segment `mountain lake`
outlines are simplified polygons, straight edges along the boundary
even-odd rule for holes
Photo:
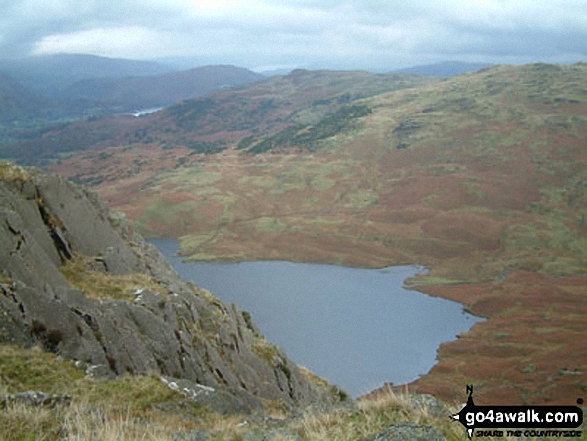
[[[436,362],[437,349],[441,343],[455,339],[458,334],[467,331],[476,323],[483,320],[464,311],[461,304],[404,288],[404,280],[427,270],[420,266],[397,266],[380,269],[365,269],[322,264],[294,263],[283,261],[260,261],[236,263],[199,263],[185,262],[178,256],[179,246],[175,239],[153,239],[149,242],[155,245],[182,277],[209,291],[225,302],[232,303],[251,314],[253,320],[268,340],[281,347],[292,360],[348,391],[355,398],[389,382],[397,385],[407,383],[428,372]]]

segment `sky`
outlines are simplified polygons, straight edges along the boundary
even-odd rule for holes
[[[170,60],[184,57],[200,64],[233,64],[260,71],[291,68],[392,69],[447,60],[490,63],[524,63],[537,61],[563,63],[587,60],[587,0],[251,0],[2,0],[0,4],[0,57],[70,53],[83,53],[117,58]]]

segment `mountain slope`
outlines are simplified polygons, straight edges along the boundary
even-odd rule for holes
[[[454,61],[446,61],[432,64],[415,66],[394,71],[396,73],[402,73],[440,77],[450,77],[464,74],[464,73],[477,71],[492,65],[488,63],[470,63]]]
[[[35,94],[30,90],[26,88],[14,78],[8,75],[0,73],[0,124],[5,123],[15,123],[29,117],[41,117],[46,115],[50,100]]]
[[[286,76],[269,78],[239,89],[221,92],[197,99],[189,100],[152,115],[139,119],[122,116],[116,117],[97,118],[37,131],[18,143],[3,146],[0,151],[1,156],[14,159],[24,164],[41,164],[54,160],[61,154],[78,150],[99,149],[107,146],[137,144],[153,144],[165,145],[167,149],[188,148],[195,153],[221,151],[237,140],[256,134],[265,136],[293,126],[302,128],[315,123],[342,107],[362,98],[393,90],[407,88],[435,81],[427,78],[407,75],[377,75],[364,72],[299,71]]]
[[[128,111],[142,109],[150,107],[161,107],[170,105],[186,99],[202,96],[224,88],[237,86],[260,80],[264,77],[249,70],[232,66],[205,66],[181,72],[175,72],[152,76],[116,78],[89,79],[77,82],[66,88],[62,93],[62,97],[70,101],[85,101],[96,103],[95,105],[115,111]]]
[[[248,315],[232,305],[225,305],[209,293],[184,282],[155,249],[147,244],[121,216],[106,211],[94,196],[60,178],[0,163],[0,302],[3,313],[0,319],[0,342],[29,347],[36,344],[46,351],[77,362],[97,376],[158,374],[186,380],[208,387],[206,396],[215,391],[213,398],[230,412],[245,412],[261,408],[264,400],[280,400],[290,406],[331,399],[331,391],[309,381],[283,353],[264,339]]]
[[[93,78],[119,78],[133,76],[141,76],[162,74],[170,69],[158,63],[132,60],[110,58],[83,54],[56,54],[58,55],[37,56],[15,59],[0,60],[0,71],[4,71],[17,78],[26,86],[34,90],[38,93],[56,97],[61,93],[62,88],[81,80]]]
[[[22,69],[32,62],[32,72],[19,73],[18,66],[10,68],[25,81],[29,74],[33,80],[47,86],[46,95],[35,92],[6,75],[0,77],[0,105],[0,145],[5,144],[3,157],[17,159],[24,163],[40,165],[45,161],[30,160],[37,156],[47,156],[46,150],[62,153],[73,147],[114,137],[114,131],[110,129],[104,134],[104,124],[96,137],[84,135],[87,131],[84,121],[63,126],[66,132],[61,139],[55,135],[61,128],[55,126],[64,122],[85,118],[96,119],[98,115],[125,113],[171,105],[186,99],[202,96],[216,91],[250,83],[264,77],[246,69],[230,66],[208,66],[181,72],[175,72],[158,75],[146,75],[150,71],[148,63],[142,76],[124,77],[120,78],[115,75],[129,71],[137,73],[142,64],[126,66],[125,60],[90,59],[93,63],[82,63],[78,73],[74,61],[68,78],[61,65],[71,59],[67,58],[52,61],[47,65],[59,64],[55,72],[45,72],[45,63],[38,61],[23,62]],[[105,75],[110,71],[106,68],[112,64],[112,76],[107,78],[92,78],[74,82],[74,79],[93,75]],[[56,75],[63,84],[54,84],[50,75]],[[132,132],[125,138],[136,138],[136,133]],[[122,128],[129,121],[122,116]],[[10,144],[15,142],[16,146],[11,149]],[[50,141],[42,138],[45,133]],[[71,136],[72,129],[76,134]]]
[[[256,81],[265,77],[248,70],[232,66],[205,66],[181,72],[171,72],[163,66],[155,63],[81,55],[57,55],[13,60],[0,60],[0,72],[6,72],[0,79],[0,100],[3,105],[0,111],[0,123],[7,122],[12,124],[1,127],[0,142],[7,142],[10,138],[25,139],[32,137],[24,130],[45,127],[67,120],[84,118],[91,116],[129,112],[171,105],[186,99],[202,96],[220,90]]]

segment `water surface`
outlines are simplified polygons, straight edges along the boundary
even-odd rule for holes
[[[152,239],[152,243],[161,251],[183,278],[213,293],[225,302],[231,302],[248,311],[267,339],[283,348],[291,359],[357,396],[370,391],[386,382],[397,384],[407,383],[426,373],[435,364],[437,347],[443,342],[455,339],[457,334],[469,330],[472,325],[481,319],[464,312],[461,304],[403,288],[403,281],[426,269],[418,266],[399,266],[376,270],[317,264],[308,264],[279,261],[266,261],[235,263],[187,263],[176,255],[179,249],[177,241],[172,239]]]

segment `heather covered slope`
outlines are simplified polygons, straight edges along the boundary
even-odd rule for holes
[[[150,142],[103,142],[100,149],[77,154],[54,167],[55,171],[94,185],[109,204],[126,212],[147,235],[180,237],[183,252],[194,259],[281,259],[373,266],[407,263],[428,264],[431,274],[416,281],[422,290],[462,301],[471,311],[491,318],[457,341],[441,348],[439,366],[419,382],[419,387],[447,398],[459,396],[465,381],[483,385],[476,390],[489,399],[501,398],[505,387],[510,393],[507,399],[533,402],[560,401],[583,392],[587,359],[584,348],[571,342],[585,341],[587,268],[586,242],[587,188],[585,141],[587,133],[587,67],[583,64],[564,66],[538,64],[523,66],[497,66],[446,80],[348,101],[310,98],[320,89],[305,88],[300,71],[285,78],[296,91],[309,90],[307,111],[263,110],[261,103],[276,103],[289,89],[264,90],[258,101],[248,101],[249,107],[228,106],[242,95],[218,95],[214,100],[189,102],[151,119]],[[503,360],[501,365],[480,361]],[[238,125],[224,127],[223,120]]]
[[[163,148],[167,150],[187,148],[191,154],[220,152],[232,146],[237,141],[244,141],[240,148],[249,147],[247,140],[253,135],[267,136],[288,127],[306,128],[339,109],[361,98],[385,92],[429,83],[435,80],[405,74],[379,75],[362,72],[295,71],[290,75],[273,77],[233,90],[229,90],[186,101],[145,118],[137,118],[122,115],[96,118],[44,129],[31,133],[19,142],[0,146],[0,157],[9,158],[24,164],[43,165],[80,150],[97,150],[113,146],[121,147],[146,145]],[[136,80],[142,83],[151,80],[143,78]],[[169,74],[174,77],[179,78],[180,74]]]
[[[126,211],[148,234],[183,237],[184,251],[193,256],[256,258],[270,257],[271,247],[278,248],[281,256],[293,260],[335,261],[351,265],[417,262],[434,265],[432,276],[482,280],[498,277],[503,271],[517,268],[542,271],[553,276],[585,272],[585,195],[584,182],[585,91],[582,86],[587,70],[581,65],[567,67],[531,65],[523,67],[499,67],[422,87],[403,90],[353,102],[303,127],[292,122],[280,130],[269,134],[257,123],[256,134],[230,140],[225,138],[221,154],[199,155],[196,146],[158,144],[156,138],[149,144],[127,144],[120,148],[104,148],[71,157],[53,169],[84,182],[94,183],[111,204]],[[221,109],[195,117],[192,101],[169,110],[152,121],[169,120],[169,130],[193,118],[192,131],[227,137],[221,122],[213,118]],[[285,125],[280,118],[258,118],[264,125]],[[217,101],[210,99],[210,105],[217,106],[231,95],[222,95]],[[306,250],[284,244],[309,244]],[[256,246],[243,245],[254,235]],[[266,154],[255,154],[262,143]],[[316,128],[325,128],[323,138]]]

